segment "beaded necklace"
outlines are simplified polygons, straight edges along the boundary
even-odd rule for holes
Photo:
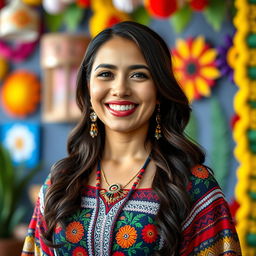
[[[118,183],[111,184],[111,186],[107,181],[104,172],[101,168],[100,161],[98,161],[97,173],[97,177],[96,179],[97,181],[96,186],[99,191],[99,192],[104,198],[108,204],[110,204],[115,202],[126,196],[129,192],[129,190],[125,190],[125,187],[129,185],[134,178],[136,178],[135,181],[132,186],[131,190],[135,190],[140,181],[141,180],[147,166],[150,161],[150,156],[148,156],[145,162],[142,167],[136,174],[136,175],[131,178],[128,183],[127,183],[123,186],[122,186]],[[100,189],[101,181],[101,172],[103,177],[103,178],[109,187],[108,186],[108,190],[102,189]]]

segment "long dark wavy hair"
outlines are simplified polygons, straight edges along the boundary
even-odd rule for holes
[[[161,106],[161,123],[162,137],[159,141],[154,138],[154,132],[156,124],[155,119],[156,112],[151,116],[147,140],[151,141],[152,147],[151,158],[156,166],[156,172],[153,182],[152,187],[159,196],[160,206],[156,219],[158,230],[165,242],[163,248],[155,255],[178,255],[179,246],[182,236],[182,223],[187,216],[191,206],[190,197],[186,188],[189,178],[191,168],[197,164],[202,164],[205,158],[204,154],[200,148],[185,136],[184,130],[189,120],[191,110],[188,100],[174,77],[169,49],[163,39],[156,33],[146,26],[129,21],[118,24],[99,33],[89,44],[78,74],[76,95],[77,103],[82,113],[82,118],[69,135],[67,147],[68,156],[58,162],[52,167],[51,184],[46,194],[44,216],[48,229],[44,234],[44,238],[48,245],[54,247],[52,236],[57,223],[65,227],[65,219],[77,210],[81,204],[81,188],[86,183],[93,168],[101,157],[104,148],[105,134],[103,122],[98,120],[99,135],[94,139],[89,135],[90,125],[89,115],[91,106],[88,85],[92,66],[96,55],[100,47],[106,42],[116,36],[132,40],[140,49],[148,65],[157,90],[157,96]]]

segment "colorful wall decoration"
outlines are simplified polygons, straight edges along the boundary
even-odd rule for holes
[[[255,155],[256,103],[256,25],[255,20],[256,0],[236,0],[237,14],[235,43],[233,39],[235,30],[232,23],[233,0],[146,0],[18,0],[40,16],[42,24],[42,38],[36,27],[38,39],[31,39],[24,43],[20,37],[14,37],[11,42],[0,36],[0,127],[2,131],[1,141],[12,150],[16,162],[26,159],[28,165],[34,165],[38,162],[40,141],[42,141],[42,155],[44,163],[44,171],[38,179],[38,183],[42,183],[49,171],[52,164],[66,155],[66,138],[80,114],[75,103],[75,82],[77,70],[89,40],[101,30],[123,20],[134,20],[152,27],[164,38],[173,51],[176,75],[190,100],[193,110],[188,132],[191,137],[202,143],[209,156],[206,163],[214,169],[215,175],[224,191],[230,190],[228,200],[233,197],[237,163],[232,157],[233,144],[229,119],[233,114],[232,98],[238,86],[239,91],[235,100],[235,108],[238,115],[234,120],[234,135],[237,145],[235,153],[240,164],[238,171],[238,180],[235,205],[238,229],[244,252],[255,256],[256,212],[255,196],[256,190],[256,159]],[[25,153],[21,154],[16,150],[26,143],[30,145]],[[9,2],[0,0],[0,11],[10,7]],[[21,134],[24,144],[20,139],[14,138],[14,134]],[[36,123],[34,127],[25,123],[32,120]],[[27,74],[18,75],[21,69]],[[16,122],[19,120],[26,121],[21,124]],[[82,35],[83,39],[75,40]],[[232,78],[235,71],[235,79]],[[22,32],[21,27],[18,34]]]
[[[244,255],[249,256],[256,256],[256,63],[255,59],[256,43],[256,1],[252,0],[245,1],[243,0],[236,0],[237,14],[234,21],[237,31],[234,38],[234,44],[237,50],[237,57],[234,75],[234,79],[239,89],[235,97],[234,102],[235,110],[239,118],[234,127],[234,138],[237,144],[234,152],[239,162],[239,166],[237,171],[238,181],[236,188],[236,197],[240,206],[236,214],[237,228]]]
[[[74,35],[66,33],[47,33],[43,35],[41,43],[41,64],[43,76],[43,91],[42,118],[43,122],[76,122],[80,117],[80,111],[77,106],[75,100],[75,92],[77,71],[82,60],[88,44],[91,39],[81,34],[76,34]]]
[[[201,36],[196,38],[190,38],[186,40],[178,39],[176,45],[178,46],[172,51],[174,58],[173,62],[175,74],[190,101],[193,101],[194,99],[198,99],[203,96],[210,96],[211,91],[211,87],[215,84],[215,80],[220,76],[219,70],[217,69],[216,60],[217,52],[206,43],[204,38]]]
[[[13,162],[16,166],[20,165],[24,165],[27,167],[32,168],[36,166],[39,162],[40,137],[40,130],[39,125],[35,124],[28,124],[24,123],[12,123],[4,124],[1,128],[1,140],[5,148],[8,149],[11,155]]]
[[[4,81],[4,83],[1,89],[1,93],[2,105],[7,113],[12,116],[19,118],[23,118],[28,115],[34,112],[36,109],[40,100],[40,83],[36,75],[29,71],[25,70],[17,70],[10,74]]]
[[[20,0],[12,0],[1,10],[0,21],[1,24],[0,37],[5,40],[17,40],[25,42],[29,42],[34,41],[38,38],[39,34],[39,15],[37,11],[31,8]]]

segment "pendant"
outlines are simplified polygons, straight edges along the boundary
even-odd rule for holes
[[[107,202],[109,204],[113,203],[122,198],[128,194],[128,191],[122,189],[121,185],[116,183],[117,184],[114,184],[110,185],[107,191],[100,191],[100,194],[103,195],[104,198]]]
[[[108,191],[108,192],[112,194],[117,193],[122,189],[120,184],[116,184],[118,183],[114,184],[113,184],[109,186]]]

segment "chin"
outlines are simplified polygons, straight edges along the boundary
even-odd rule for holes
[[[111,131],[121,133],[125,133],[123,134],[128,133],[134,130],[134,129],[126,127],[122,127],[118,126],[119,127],[115,127],[111,126],[113,127],[108,126],[108,130]]]

